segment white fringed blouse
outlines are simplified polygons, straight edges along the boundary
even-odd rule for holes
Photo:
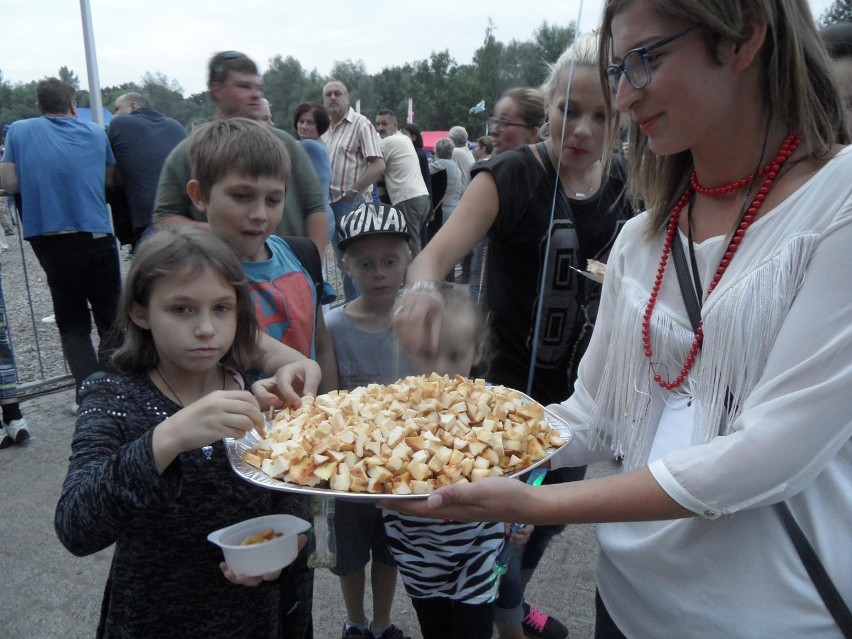
[[[674,521],[598,525],[601,556],[597,573],[601,595],[619,628],[629,637],[840,637],[771,504],[786,500],[846,601],[852,600],[852,241],[852,150],[848,146],[787,200],[752,224],[720,283],[702,307],[705,343],[685,386],[672,393],[658,387],[642,347],[641,322],[664,244],[662,233],[649,242],[645,237],[646,214],[629,221],[619,237],[608,263],[598,321],[572,398],[552,408],[577,428],[576,438],[559,456],[555,466],[579,465],[624,454],[626,470],[647,466],[665,492],[699,517]],[[656,370],[669,380],[677,376],[694,338],[671,258],[652,319],[651,338]],[[727,245],[727,238],[715,236],[693,247],[705,292]]]

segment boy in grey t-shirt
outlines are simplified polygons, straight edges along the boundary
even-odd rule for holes
[[[372,383],[388,384],[411,373],[411,365],[401,346],[397,343],[391,328],[392,310],[407,268],[412,259],[408,243],[409,234],[404,217],[396,208],[382,204],[370,202],[364,203],[341,219],[339,248],[343,254],[343,267],[360,291],[360,296],[345,305],[334,308],[324,317],[332,341],[338,368],[338,378],[341,388],[350,389]],[[371,504],[337,500],[334,523],[337,546],[337,564],[332,570],[340,579],[347,615],[342,637],[372,637],[384,639],[404,639],[403,633],[390,622],[390,615],[397,574],[395,563],[389,549],[380,510]],[[373,588],[373,624],[368,622],[364,608],[365,566],[370,560],[372,550],[371,581]]]

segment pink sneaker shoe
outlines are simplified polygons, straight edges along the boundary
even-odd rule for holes
[[[569,631],[561,622],[536,608],[524,602],[523,607],[525,613],[522,623],[523,630],[526,635],[538,639],[564,639],[568,637]]]

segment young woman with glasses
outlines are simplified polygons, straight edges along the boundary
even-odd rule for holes
[[[612,87],[611,104],[626,118],[630,133],[630,184],[650,209],[625,225],[609,259],[598,322],[572,397],[552,409],[575,426],[575,438],[553,458],[553,466],[577,465],[624,454],[624,473],[591,481],[536,488],[497,478],[443,489],[412,511],[464,521],[605,522],[596,527],[601,553],[596,577],[599,594],[597,637],[840,637],[844,602],[852,601],[852,419],[852,322],[852,279],[849,275],[852,238],[852,153],[847,146],[843,107],[806,0],[607,0],[601,30],[601,73]],[[837,599],[820,592],[791,540],[790,512],[837,591]],[[618,122],[609,120],[608,138],[617,139]],[[420,297],[405,296],[402,304],[421,303]]]

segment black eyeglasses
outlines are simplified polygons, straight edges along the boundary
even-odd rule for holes
[[[490,128],[499,127],[503,128],[507,127],[514,127],[531,128],[531,125],[524,123],[516,123],[494,117],[490,117],[486,120]]]
[[[641,89],[647,86],[651,81],[652,77],[650,53],[659,48],[676,40],[696,27],[693,26],[672,35],[663,38],[647,46],[634,49],[626,52],[620,64],[609,64],[604,71],[610,89],[613,94],[617,92],[622,75],[626,76],[632,87],[636,89]]]

